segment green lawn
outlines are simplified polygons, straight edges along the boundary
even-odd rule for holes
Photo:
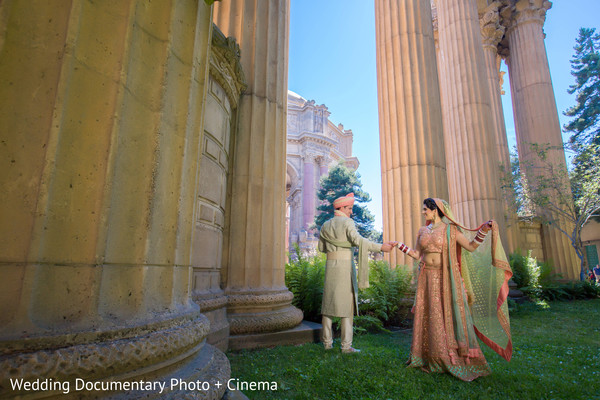
[[[336,349],[325,352],[320,344],[307,344],[299,346],[283,346],[270,349],[229,352],[233,377],[246,382],[277,382],[277,390],[247,390],[242,392],[251,399],[504,399],[600,399],[600,299],[550,303],[547,308],[529,304],[511,315],[511,323],[514,352],[509,364],[482,344],[483,350],[493,372],[490,376],[481,378],[469,383],[460,381],[446,374],[428,374],[416,369],[406,368],[404,363],[408,357],[411,339],[411,333],[374,334],[355,337],[354,346],[363,350],[360,354],[346,355],[339,352],[339,340],[335,341]]]

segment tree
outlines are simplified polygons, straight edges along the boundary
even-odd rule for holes
[[[347,195],[349,193],[354,193],[355,201],[353,208],[353,220],[355,221],[358,231],[362,236],[374,241],[381,241],[382,234],[374,229],[373,225],[374,221],[374,217],[365,205],[359,204],[371,201],[370,195],[361,189],[360,175],[354,171],[349,169],[340,163],[329,171],[329,174],[320,179],[320,188],[317,194],[321,204],[317,207],[318,213],[315,217],[314,225],[318,230],[328,220],[334,216],[333,202],[336,198]]]
[[[516,146],[511,153],[510,151],[510,171],[507,171],[505,166],[501,164],[501,186],[505,199],[506,204],[510,206],[520,219],[528,218],[532,218],[534,214],[532,207],[527,195],[527,182],[524,175],[522,174]]]
[[[574,48],[575,54],[571,60],[572,74],[575,78],[575,83],[569,87],[568,94],[576,93],[576,105],[567,109],[563,114],[574,118],[563,126],[565,132],[573,132],[569,142],[574,145],[577,156],[588,145],[593,144],[600,145],[600,34],[595,34],[595,29],[581,28]]]
[[[570,174],[561,166],[553,161],[549,154],[558,149],[549,145],[536,143],[530,144],[531,154],[527,161],[522,161],[513,167],[511,176],[504,179],[503,190],[514,190],[518,195],[512,205],[520,217],[529,216],[533,209],[542,223],[546,224],[559,231],[568,237],[580,261],[580,275],[582,279],[588,269],[581,237],[582,229],[589,219],[600,215],[600,154],[599,147],[595,145],[589,145],[581,155],[580,162],[585,162],[588,168],[579,168],[575,164]],[[520,173],[527,170],[527,178],[525,181]],[[578,193],[577,199],[573,196],[574,191]]]

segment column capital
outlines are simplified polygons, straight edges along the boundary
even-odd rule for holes
[[[323,155],[318,155],[317,157],[316,155],[316,160],[319,165],[319,166],[323,167],[323,166],[327,167],[331,161],[331,158],[327,156]]]
[[[504,0],[500,13],[501,12],[503,23],[509,30],[513,29],[517,26],[533,22],[543,26],[546,16],[546,12],[553,6],[550,0]]]
[[[320,156],[316,153],[312,152],[307,152],[302,155],[302,159],[304,163],[316,164],[317,160],[317,158]]]
[[[500,8],[502,3],[498,1],[495,1],[480,12],[480,26],[483,42],[484,49],[492,49],[497,52],[498,45],[504,36],[506,28],[500,24],[501,17],[500,14]]]

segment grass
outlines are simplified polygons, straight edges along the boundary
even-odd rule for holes
[[[297,346],[281,346],[268,349],[229,352],[228,357],[231,363],[233,377],[246,382],[277,382],[277,390],[247,390],[242,392],[251,399],[503,399],[600,399],[600,299],[565,302],[555,302],[544,305],[526,304],[510,316],[514,350],[511,362],[507,363],[483,344],[482,348],[492,369],[492,375],[467,383],[445,374],[430,374],[404,366],[409,354],[411,339],[411,333],[372,334],[355,337],[354,346],[361,349],[363,353],[350,355],[341,354],[338,339],[333,350],[325,352],[320,344],[313,343]]]

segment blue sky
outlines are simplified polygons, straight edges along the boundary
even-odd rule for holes
[[[372,201],[366,205],[375,216],[375,228],[382,230],[381,176],[376,75],[374,0],[291,0],[289,60],[289,89],[308,99],[327,106],[331,114],[330,119],[334,124],[342,123],[345,129],[352,129],[354,136],[353,152],[361,164],[358,170],[364,189],[371,195]],[[574,53],[573,49],[580,27],[600,29],[600,0],[554,0],[552,8],[548,11],[544,31],[546,35],[546,47],[561,125],[568,121],[562,112],[575,103],[574,96],[567,93],[568,87],[574,82],[569,61]],[[503,102],[509,145],[513,146],[515,141],[509,82],[505,78]]]

